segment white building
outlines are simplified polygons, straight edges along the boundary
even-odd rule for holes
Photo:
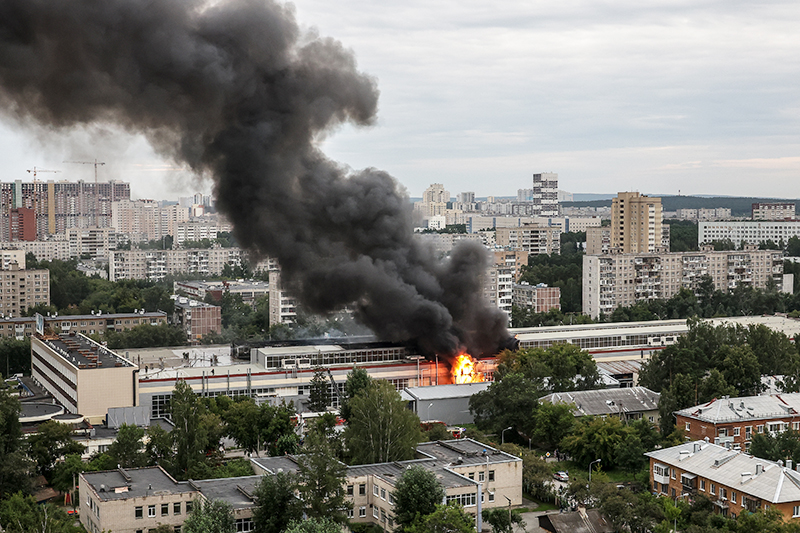
[[[558,186],[558,173],[540,173],[538,174],[533,174],[533,216],[554,217],[559,215]]]
[[[206,249],[157,250],[115,250],[110,253],[109,262],[109,280],[114,281],[121,279],[138,279],[157,280],[164,279],[168,274],[195,273],[207,276],[216,276],[221,275],[226,265],[233,267],[241,265],[247,258],[247,253],[239,248],[231,248],[214,247]],[[253,268],[259,269],[260,263]]]
[[[734,243],[737,247],[741,247],[742,243],[757,245],[762,242],[770,240],[776,243],[785,243],[793,236],[800,237],[800,221],[794,220],[753,221],[742,220],[738,221],[711,221],[698,223],[698,244],[706,244],[715,241],[723,241],[728,239]]]
[[[279,269],[269,270],[269,322],[271,325],[280,324],[290,324],[297,322],[297,301],[281,288],[281,274]]]
[[[556,254],[560,253],[560,230],[556,227],[550,227],[527,224],[521,227],[507,227],[503,228],[499,227],[496,230],[496,242],[497,246],[511,250],[519,250],[526,251],[533,254]]]

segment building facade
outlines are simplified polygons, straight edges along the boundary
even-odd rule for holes
[[[532,216],[547,217],[555,217],[559,216],[558,186],[558,173],[539,173],[533,175],[532,212]]]
[[[111,251],[116,249],[117,242],[116,233],[113,228],[105,228],[92,227],[88,228],[71,228],[67,230],[67,238],[69,245],[70,253],[70,257],[87,257],[96,260],[107,260]]]
[[[742,251],[713,251],[710,246],[703,246],[700,252],[683,252],[665,253],[585,255],[583,259],[583,313],[596,318],[602,314],[608,314],[618,307],[631,305],[639,301],[670,298],[684,287],[696,292],[704,276],[711,276],[715,289],[729,291],[741,285],[763,289],[773,282],[779,291],[783,287],[783,258],[781,252],[773,250],[756,250],[754,246]]]
[[[556,227],[552,227],[526,224],[520,227],[496,227],[496,245],[504,249],[524,251],[534,255],[545,254],[560,254],[560,229]]]
[[[764,460],[730,448],[700,440],[645,453],[650,462],[649,475],[653,492],[673,499],[684,498],[692,499],[699,495],[706,497],[714,504],[715,511],[724,516],[735,518],[743,512],[753,512],[773,508],[779,510],[785,521],[797,521],[800,517],[800,472],[792,468],[792,462],[775,462]]]
[[[698,222],[698,244],[707,244],[717,241],[730,240],[738,249],[747,244],[755,245],[770,240],[777,244],[781,242],[785,243],[792,237],[800,237],[800,221],[792,220],[753,221],[742,220],[738,221],[724,221]]]
[[[183,273],[195,273],[208,276],[220,276],[226,266],[234,267],[239,266],[247,259],[247,253],[239,248],[224,248],[216,246],[208,249],[154,250],[119,250],[111,251],[109,255],[109,281],[116,281],[122,279],[144,279],[152,281],[163,280],[167,275]]]
[[[279,269],[274,269],[269,271],[269,321],[271,325],[276,324],[288,324],[295,323],[297,319],[297,305],[296,300],[292,296],[282,289],[281,282],[281,274]]]
[[[173,323],[182,329],[190,341],[197,341],[210,334],[220,334],[222,330],[221,317],[221,307],[183,297],[177,297],[174,302],[174,308]]]
[[[649,197],[636,192],[621,192],[612,200],[611,221],[611,248],[624,253],[643,253],[660,251],[662,238],[662,212],[661,199]]]
[[[793,203],[752,203],[751,210],[752,220],[796,220],[796,205]]]
[[[28,309],[37,305],[50,305],[49,269],[41,269],[25,270],[23,260],[23,268],[19,268],[18,262],[11,262],[6,269],[0,270],[0,314],[4,317],[19,317],[25,314]]]
[[[514,306],[523,309],[528,309],[537,313],[543,313],[553,309],[560,310],[560,287],[549,287],[544,284],[531,285],[525,282],[519,284],[515,283],[513,287],[512,302]]]
[[[513,300],[513,269],[509,267],[494,265],[486,269],[484,279],[484,299],[491,305],[496,307],[505,313],[510,317]]]
[[[35,335],[31,337],[32,377],[57,400],[68,412],[85,416],[90,423],[97,424],[104,420],[109,408],[138,406],[138,366],[85,336],[74,332],[55,335]]]

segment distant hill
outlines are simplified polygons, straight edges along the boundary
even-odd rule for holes
[[[760,202],[765,203],[787,202],[800,203],[800,199],[761,198],[751,197],[741,197],[719,196],[715,197],[695,196],[661,196],[663,211],[674,211],[678,209],[721,208],[730,208],[733,216],[748,216],[751,212],[752,203]],[[611,199],[602,200],[562,202],[561,205],[567,207],[596,207],[611,206]]]

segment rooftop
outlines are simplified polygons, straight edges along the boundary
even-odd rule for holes
[[[134,364],[103,346],[83,335],[72,332],[40,337],[45,344],[67,360],[71,362],[80,369],[107,368],[129,366],[135,366]]]
[[[242,509],[251,508],[255,506],[253,494],[261,476],[254,475],[240,477],[204,480],[198,481],[188,481],[191,486],[202,493],[209,501],[218,500],[222,500],[229,504],[235,509]]]
[[[754,457],[748,454],[704,441],[695,441],[664,449],[649,452],[645,454],[658,462],[675,467],[773,504],[800,501],[800,473],[781,462],[777,463]]]
[[[146,467],[144,468],[124,469],[96,472],[85,472],[81,474],[100,500],[105,501],[122,500],[150,496],[196,493],[196,489],[185,483],[178,482],[168,474],[160,467]]]
[[[491,382],[478,382],[478,383],[438,385],[418,387],[409,387],[400,392],[405,399],[409,397],[414,400],[425,401],[431,400],[470,397],[474,394],[484,391],[488,388]]]
[[[219,308],[217,306],[200,301],[184,297],[175,298],[174,303],[175,307],[187,309],[192,308]]]
[[[604,389],[585,391],[576,391],[555,393],[542,397],[541,401],[557,404],[568,404],[575,405],[575,416],[588,416],[615,415],[623,413],[658,410],[658,402],[660,394],[643,387],[627,387],[621,388]]]
[[[777,418],[800,414],[800,393],[788,393],[732,398],[726,397],[713,399],[709,402],[680,410],[674,414],[712,423],[734,422],[738,421]]]

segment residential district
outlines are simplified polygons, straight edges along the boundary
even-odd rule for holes
[[[171,532],[586,531],[800,531],[800,352],[795,341],[800,330],[800,226],[794,202],[754,202],[747,212],[720,205],[665,210],[661,198],[622,191],[602,205],[583,205],[559,187],[557,173],[537,173],[515,197],[476,198],[472,191],[452,197],[442,184],[432,184],[412,206],[417,241],[445,262],[461,241],[475,241],[487,250],[481,297],[503,314],[510,328],[505,346],[490,353],[429,353],[413,342],[388,342],[359,324],[355,307],[330,316],[315,316],[282,284],[280,262],[239,247],[231,223],[216,211],[213,198],[199,194],[174,201],[132,199],[129,183],[38,180],[0,183],[0,367],[0,527],[4,531],[159,533]]]

